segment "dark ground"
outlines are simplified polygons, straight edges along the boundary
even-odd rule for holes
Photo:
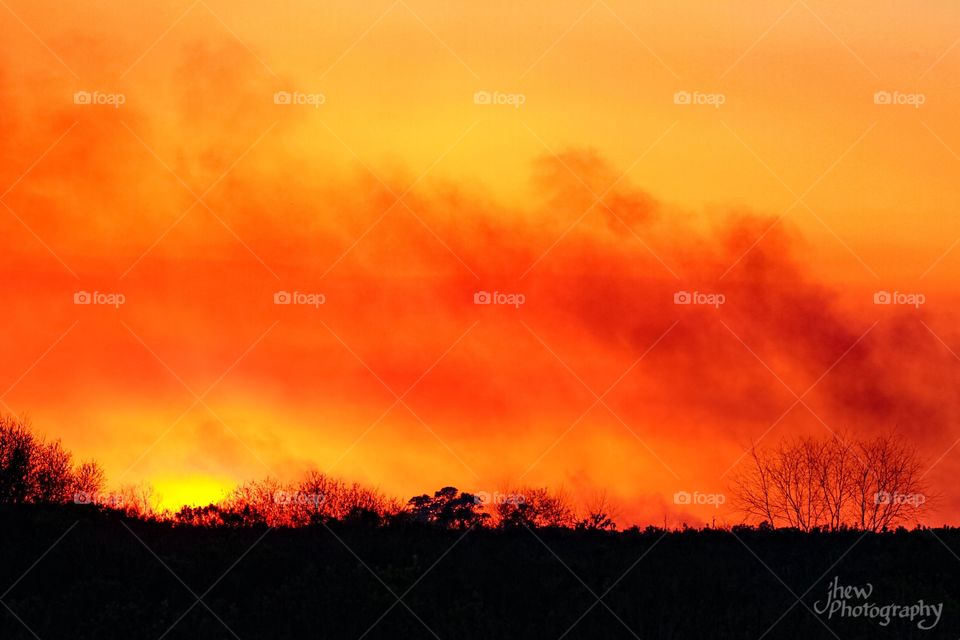
[[[610,533],[562,530],[448,531],[413,525],[381,528],[334,524],[294,530],[174,528],[167,524],[129,520],[88,507],[0,507],[0,639],[201,638],[281,639],[308,638],[572,639],[795,639],[960,638],[960,557],[960,528],[863,535],[859,532],[813,533],[756,530]],[[944,603],[940,622],[930,630],[918,630],[916,621],[893,619],[886,628],[874,620],[813,614],[816,601],[823,602],[834,576],[843,585],[874,587],[868,601],[878,604]],[[852,596],[850,606],[864,602]]]

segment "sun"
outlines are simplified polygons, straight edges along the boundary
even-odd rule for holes
[[[154,480],[153,485],[159,500],[159,509],[164,510],[176,511],[185,506],[202,506],[221,501],[236,484],[236,479],[194,475],[190,476],[162,477]]]

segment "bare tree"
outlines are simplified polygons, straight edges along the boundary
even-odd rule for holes
[[[101,492],[105,484],[105,475],[104,471],[97,462],[91,460],[82,463],[73,471],[73,484],[72,488],[74,495],[74,500],[80,502],[89,502],[94,500]]]
[[[616,530],[617,526],[615,520],[621,516],[620,510],[610,499],[604,489],[587,500],[583,517],[576,523],[576,528],[582,530]]]
[[[64,503],[72,500],[73,473],[71,453],[65,450],[60,441],[56,440],[48,443],[42,443],[36,448],[31,467],[32,493],[32,501],[43,503]]]
[[[754,444],[749,451],[749,464],[748,469],[737,474],[734,479],[733,493],[736,497],[739,507],[748,517],[764,522],[775,523],[780,515],[779,509],[773,505],[773,489],[771,463],[768,455],[762,455],[760,450]]]
[[[383,516],[389,512],[399,510],[400,506],[394,503],[377,489],[366,487],[356,482],[350,483],[314,470],[307,472],[303,478],[296,486],[297,495],[296,500],[308,522],[317,517],[339,519],[343,519],[356,510],[373,512]]]
[[[836,530],[845,524],[853,494],[852,479],[861,463],[856,446],[843,436],[836,436],[824,444],[820,464],[820,482],[822,486],[822,497],[825,504],[826,528]]]
[[[852,478],[852,499],[856,521],[859,527],[871,530],[880,530],[914,518],[927,501],[921,481],[921,464],[914,449],[890,436],[882,436],[859,445],[858,463]]]
[[[400,505],[376,489],[338,479],[313,470],[307,472],[299,482],[284,483],[272,478],[247,482],[235,488],[216,506],[218,517],[235,524],[266,524],[270,526],[291,527],[310,525],[333,519],[342,520],[353,514],[376,514],[377,519],[400,510]],[[183,518],[198,517],[194,511],[184,511]]]
[[[145,519],[156,518],[160,510],[161,497],[150,483],[143,482],[139,484],[128,484],[121,487],[119,503],[121,507],[130,516]]]
[[[283,526],[287,524],[284,520],[285,515],[282,507],[283,495],[291,489],[272,478],[267,478],[263,480],[246,482],[233,489],[220,504],[221,508],[239,522],[246,525],[259,524],[267,524],[271,526]]]
[[[854,442],[838,435],[823,441],[808,437],[782,441],[777,447],[770,449],[751,448],[746,466],[734,479],[733,491],[739,507],[749,518],[779,526],[793,527],[806,531],[816,528],[836,530],[846,526],[877,531],[906,521],[915,516],[925,502],[920,481],[920,465],[915,450],[904,441],[893,436],[886,436],[867,441]]]
[[[563,488],[552,492],[545,487],[533,488],[522,487],[499,494],[500,499],[495,499],[492,506],[496,522],[502,527],[520,526],[541,527],[567,527],[575,525],[576,519],[569,497]]]
[[[72,499],[75,479],[71,453],[64,448],[59,440],[45,442],[37,438],[31,431],[29,422],[24,419],[0,416],[0,502],[17,503],[64,503]]]
[[[29,427],[29,423],[25,420],[12,417],[0,416],[0,503],[25,503],[31,498],[32,488],[32,466],[38,444]]]

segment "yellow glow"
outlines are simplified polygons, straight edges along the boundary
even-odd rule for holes
[[[203,506],[221,500],[231,488],[235,486],[236,482],[226,478],[219,478],[197,475],[190,476],[159,478],[153,482],[159,499],[159,509],[164,510],[168,509],[174,511],[184,506]]]

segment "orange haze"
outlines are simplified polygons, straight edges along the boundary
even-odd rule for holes
[[[899,432],[914,440],[926,459],[936,522],[957,520],[958,430],[960,219],[959,47],[954,47],[957,3],[772,3],[753,0],[726,8],[700,2],[489,2],[470,5],[429,1],[236,3],[218,0],[115,3],[8,0],[0,6],[0,204],[2,323],[0,405],[105,466],[111,483],[153,481],[169,506],[213,500],[238,481],[268,475],[289,478],[313,466],[405,497],[451,484],[475,492],[522,484],[563,486],[581,500],[605,488],[628,522],[738,522],[732,507],[674,505],[675,492],[723,493],[746,446],[798,434]],[[920,306],[873,304],[877,290],[924,295]],[[720,306],[674,304],[678,291],[724,295]],[[121,305],[73,303],[78,291],[123,295]],[[474,304],[480,291],[522,295],[522,304]],[[301,294],[317,304],[274,304],[278,291]]]

